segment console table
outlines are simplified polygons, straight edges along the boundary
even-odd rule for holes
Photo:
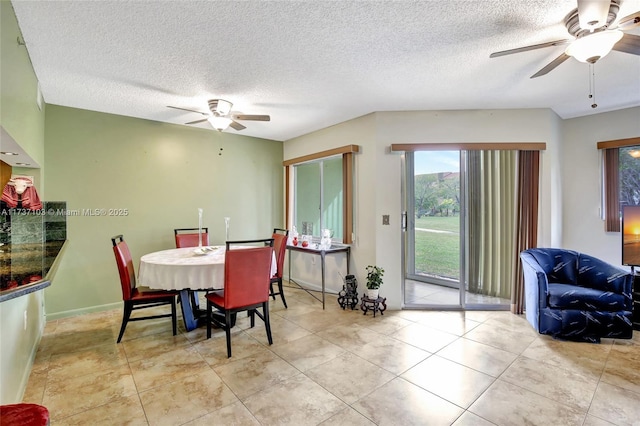
[[[323,309],[325,309],[325,260],[326,254],[341,253],[346,253],[346,275],[349,275],[350,251],[350,246],[346,245],[332,245],[329,249],[324,249],[296,246],[288,245],[285,247],[289,250],[288,259],[288,263],[289,281],[295,284],[317,300],[322,302]],[[319,298],[294,280],[291,274],[291,251],[295,251],[315,255],[319,255],[321,259],[321,277],[322,299]]]

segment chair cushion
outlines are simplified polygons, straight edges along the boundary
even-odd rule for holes
[[[49,424],[49,412],[47,408],[40,405],[28,403],[20,403],[0,406],[0,414],[1,424],[4,426],[44,426]]]
[[[625,300],[624,295],[611,292],[605,291],[568,284],[549,283],[548,288],[548,303],[551,308],[568,309],[598,310],[605,311],[615,311],[624,310],[625,306]]]
[[[216,292],[211,292],[207,294],[206,294],[205,298],[211,302],[213,304],[220,307],[224,308],[224,291],[214,291]]]
[[[167,291],[157,290],[159,291],[147,291],[141,292],[138,288],[134,288],[132,292],[131,300],[137,300],[156,299],[165,298],[170,299],[168,298],[174,297],[178,294],[177,292]]]

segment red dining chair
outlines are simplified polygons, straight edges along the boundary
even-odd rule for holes
[[[274,228],[272,237],[274,240],[274,250],[276,258],[277,269],[276,274],[271,277],[270,284],[270,294],[274,301],[276,299],[276,295],[280,295],[285,308],[288,309],[283,290],[283,283],[282,279],[287,240],[289,231],[285,229]],[[278,284],[278,291],[274,292],[273,284]]]
[[[220,292],[213,292],[206,295],[207,305],[207,338],[211,337],[212,323],[225,331],[228,357],[231,357],[231,329],[235,323],[237,312],[248,311],[251,319],[251,327],[255,327],[255,314],[264,321],[265,327],[269,344],[273,344],[269,318],[269,286],[273,253],[273,239],[259,239],[261,240],[226,241],[224,290]],[[244,244],[259,245],[259,247],[237,247]],[[219,310],[221,315],[213,315],[213,307]],[[262,314],[257,310],[262,306]]]
[[[199,243],[199,228],[176,228],[174,232],[176,248],[191,247],[198,247]],[[197,291],[189,291],[192,306],[199,310],[199,300]],[[209,240],[208,227],[202,227],[202,246],[209,246]]]
[[[4,426],[50,426],[50,414],[47,408],[39,404],[27,403],[18,403],[14,404],[0,405],[0,423]]]
[[[176,248],[189,247],[198,247],[199,241],[199,228],[179,228],[174,230]],[[204,227],[202,230],[202,246],[209,246],[209,239],[208,228]]]
[[[124,306],[123,318],[121,327],[117,342],[120,343],[126,328],[127,322],[168,317],[172,318],[173,335],[177,335],[176,297],[179,292],[171,291],[141,291],[136,285],[135,273],[132,258],[128,247],[121,234],[111,238],[113,245],[113,249],[120,277]],[[171,314],[166,314],[131,318],[131,315],[134,310],[149,308],[167,304],[171,305]]]

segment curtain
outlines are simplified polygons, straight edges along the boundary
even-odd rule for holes
[[[619,196],[620,192],[619,181],[619,148],[609,148],[603,150],[604,176],[605,208],[605,232],[620,232],[620,213]]]
[[[517,226],[514,262],[515,266],[513,282],[514,286],[511,293],[511,312],[521,315],[524,311],[524,279],[519,254],[523,250],[537,246],[538,202],[539,180],[539,151],[519,151],[518,156],[516,222]]]
[[[517,158],[516,151],[510,150],[469,151],[468,176],[468,233],[469,251],[468,259],[469,265],[468,290],[473,293],[510,299],[511,295],[513,274],[515,266],[513,254],[515,249],[516,163]]]

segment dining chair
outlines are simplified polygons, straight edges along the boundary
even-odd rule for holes
[[[153,290],[137,287],[134,267],[130,251],[127,244],[124,240],[122,234],[111,238],[115,257],[120,277],[124,308],[122,323],[117,342],[120,343],[126,328],[128,322],[168,317],[172,318],[173,335],[177,335],[176,297],[179,292],[171,291]],[[171,306],[171,313],[139,317],[131,317],[132,312],[136,310],[154,307],[167,304]]]
[[[288,308],[283,290],[283,283],[282,279],[287,240],[289,231],[285,229],[274,228],[272,237],[274,240],[274,250],[276,258],[277,270],[270,280],[270,294],[274,301],[276,299],[276,295],[280,295],[285,308]],[[278,284],[278,291],[274,292],[273,284]]]
[[[205,297],[207,301],[207,338],[211,337],[212,324],[226,331],[227,356],[231,358],[231,328],[234,326],[237,312],[248,311],[252,329],[255,325],[255,315],[262,319],[265,325],[268,342],[272,345],[272,337],[269,316],[269,286],[273,253],[273,238],[267,239],[235,241],[226,241],[224,273],[224,290],[208,293]],[[219,315],[214,315],[213,311],[214,307],[219,311]],[[262,314],[257,310],[262,306]]]
[[[200,242],[199,239],[199,228],[176,228],[174,232],[176,248],[193,247],[198,247]],[[197,310],[199,309],[199,299],[197,291],[189,291],[190,298],[192,306]],[[202,227],[202,246],[209,246],[209,240],[208,227]]]
[[[174,230],[176,248],[189,247],[198,247],[199,243],[199,228],[179,228]],[[202,246],[209,246],[209,236],[207,227],[202,227]]]

